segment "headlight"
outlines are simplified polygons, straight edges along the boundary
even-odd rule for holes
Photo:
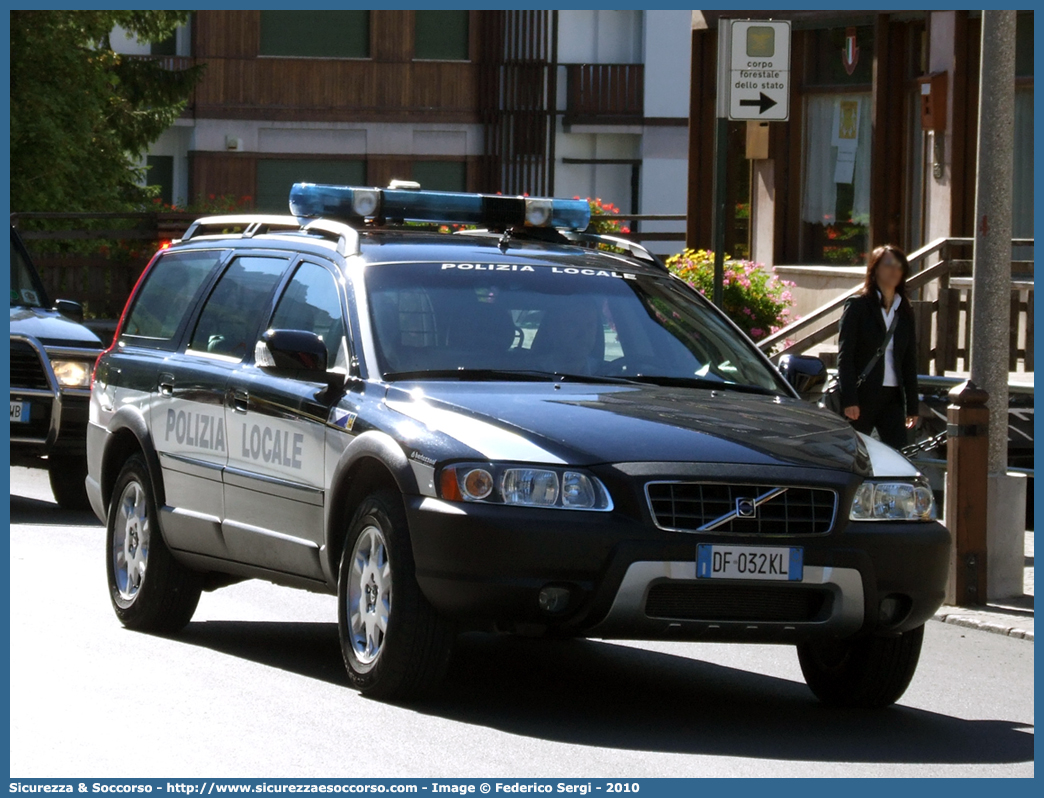
[[[549,508],[609,511],[614,507],[605,486],[594,476],[581,471],[532,466],[497,465],[487,464],[456,464],[443,468],[438,481],[442,498],[453,501],[516,505]]]
[[[554,471],[529,468],[509,468],[502,472],[500,482],[502,499],[505,503],[538,506],[552,506],[556,503],[559,492],[558,474]]]
[[[914,482],[892,480],[894,481],[865,481],[857,488],[850,514],[851,521],[901,520],[929,521],[936,519],[936,508],[933,494],[928,484],[922,480]]]
[[[88,388],[90,384],[90,377],[93,364],[85,361],[67,360],[51,360],[51,365],[59,385],[66,388]]]
[[[597,503],[597,491],[589,476],[583,473],[572,471],[567,471],[563,473],[562,494],[563,506],[588,509],[595,507]]]

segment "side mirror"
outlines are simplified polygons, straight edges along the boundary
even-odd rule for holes
[[[822,360],[816,357],[796,355],[784,355],[780,358],[779,370],[784,377],[795,389],[799,393],[803,395],[809,394],[816,387],[826,382],[827,370]]]
[[[326,346],[320,337],[314,333],[298,330],[282,330],[270,329],[264,333],[255,346],[255,363],[262,369],[297,372],[294,376],[311,381],[327,381],[327,351]]]
[[[55,301],[54,309],[62,315],[77,323],[82,324],[84,319],[83,307],[79,302],[63,299],[59,299]]]

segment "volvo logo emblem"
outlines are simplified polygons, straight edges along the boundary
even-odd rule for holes
[[[735,500],[736,515],[741,518],[752,518],[756,517],[757,511],[757,506],[754,499],[741,497]]]

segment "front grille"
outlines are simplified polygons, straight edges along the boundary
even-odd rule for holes
[[[40,357],[35,349],[27,343],[12,339],[11,344],[10,375],[10,388],[49,389],[49,384]]]
[[[650,588],[646,601],[645,612],[649,618],[710,621],[779,622],[787,623],[810,622],[818,619],[829,612],[833,595],[827,590],[813,588],[702,584],[689,582],[656,584]]]
[[[754,535],[795,535],[824,534],[830,531],[834,519],[837,495],[833,490],[821,488],[682,482],[655,482],[647,485],[650,508],[657,525],[665,529],[685,531],[710,531]],[[779,492],[756,506],[753,517],[740,517],[737,513],[737,499],[753,500],[775,491]],[[722,519],[719,524],[710,525],[718,519]]]

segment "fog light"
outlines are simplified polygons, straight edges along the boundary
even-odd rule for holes
[[[541,588],[538,594],[538,603],[542,611],[549,613],[556,613],[564,611],[568,607],[570,596],[570,592],[568,588],[548,585]]]
[[[885,626],[891,626],[896,624],[901,621],[906,612],[906,601],[903,596],[891,595],[881,600],[879,607],[879,622]]]

